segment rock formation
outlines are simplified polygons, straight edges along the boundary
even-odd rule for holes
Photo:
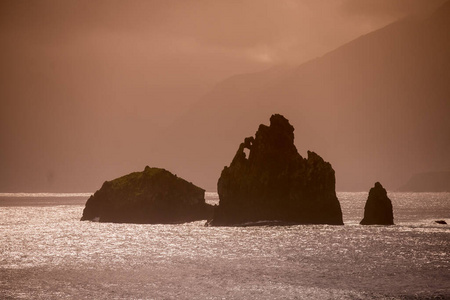
[[[151,168],[147,166],[143,172],[135,172],[119,178],[104,183],[100,190],[96,191],[87,201],[81,220],[97,220],[101,222],[136,223],[180,223],[198,220],[206,220],[211,218],[213,207],[205,203],[204,190],[180,178],[166,170],[157,168]]]
[[[369,195],[364,209],[364,217],[360,224],[363,225],[393,225],[393,210],[391,200],[387,196],[387,192],[379,182],[376,182],[374,187],[370,189]]]
[[[443,225],[447,225],[447,222],[444,220],[436,220],[435,223]]]
[[[308,152],[308,158],[302,158],[294,145],[294,129],[287,119],[277,114],[270,117],[270,126],[260,125],[255,137],[248,137],[240,145],[238,150],[229,167],[225,167],[218,182],[219,206],[215,209],[213,219],[208,224],[214,226],[241,225],[250,223],[257,224],[262,221],[273,221],[277,224],[283,223],[310,224],[343,224],[341,208],[335,192],[335,173],[331,165],[314,152]],[[249,152],[248,158],[245,151]]]

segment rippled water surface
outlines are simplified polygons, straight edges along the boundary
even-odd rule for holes
[[[450,225],[438,225],[433,220],[444,219],[450,224],[450,194],[442,193],[390,193],[394,208],[395,226],[359,226],[367,193],[338,193],[345,220],[345,226],[328,226],[324,225],[272,227],[204,227],[204,221],[178,225],[152,225],[110,224],[79,221],[87,197],[48,197],[40,195],[34,203],[32,194],[12,200],[10,196],[0,196],[0,299],[7,299],[201,299],[420,299],[425,298],[450,299]],[[215,194],[207,194],[208,199],[213,203],[218,198]]]

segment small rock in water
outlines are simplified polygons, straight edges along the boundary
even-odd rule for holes
[[[369,195],[364,209],[364,217],[360,224],[363,225],[394,225],[393,218],[393,210],[391,201],[388,197],[386,191],[380,183],[376,182],[374,187],[370,189]]]

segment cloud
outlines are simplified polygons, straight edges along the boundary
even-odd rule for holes
[[[369,0],[345,0],[343,3],[342,8],[344,12],[354,16],[359,16],[369,18],[383,19],[388,18],[400,18],[409,15],[417,15],[430,13],[447,0]]]
[[[301,62],[330,50],[366,32],[385,25],[405,15],[436,7],[442,0],[423,1],[419,0],[341,0],[334,1],[318,0],[268,0],[214,1],[201,0],[157,1],[135,0],[131,1],[105,0],[92,1],[82,0],[6,1],[1,2],[0,32],[13,32],[33,43],[46,44],[83,43],[83,39],[93,36],[104,36],[117,37],[116,42],[121,44],[123,35],[130,35],[142,41],[136,46],[148,51],[147,56],[156,55],[163,55],[165,51],[176,51],[184,53],[194,50],[198,53],[203,51],[236,54],[264,63],[275,63],[287,61]],[[112,38],[109,47],[116,47]],[[153,51],[164,48],[163,53]],[[168,41],[174,41],[171,45]]]

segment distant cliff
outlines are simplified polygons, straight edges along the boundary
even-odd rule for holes
[[[429,172],[419,173],[414,175],[409,179],[407,183],[398,189],[399,191],[406,192],[450,192],[450,171],[446,172]]]
[[[204,195],[205,191],[166,170],[157,168],[151,168],[147,166],[143,172],[135,172],[111,181],[106,181],[98,191],[88,199],[81,220],[90,220],[104,222],[131,223],[180,223],[198,220],[206,220],[212,217],[212,206],[205,203]]]
[[[341,208],[335,192],[335,174],[331,165],[314,152],[308,152],[308,158],[302,158],[294,145],[294,129],[287,119],[280,115],[273,115],[270,119],[270,126],[260,125],[255,137],[248,137],[241,144],[229,167],[224,168],[218,182],[219,206],[215,209],[213,219],[209,224],[215,226],[254,224],[270,222],[313,224],[343,224]]]
[[[384,184],[391,186],[400,186],[399,178],[420,168],[434,169],[438,167],[450,168],[450,71],[450,1],[425,19],[406,18],[360,37],[318,58],[292,68],[282,68],[235,76],[219,84],[182,118],[173,124],[169,132],[165,133],[170,148],[184,147],[183,156],[169,158],[167,165],[172,164],[209,189],[215,188],[216,182],[215,174],[219,173],[243,132],[250,132],[267,116],[276,110],[288,118],[296,129],[296,136],[303,140],[298,149],[307,152],[303,145],[308,145],[333,163],[333,168],[339,175],[338,190],[359,191],[376,177],[386,178]],[[210,145],[218,145],[212,153]],[[363,166],[366,171],[355,174]]]

